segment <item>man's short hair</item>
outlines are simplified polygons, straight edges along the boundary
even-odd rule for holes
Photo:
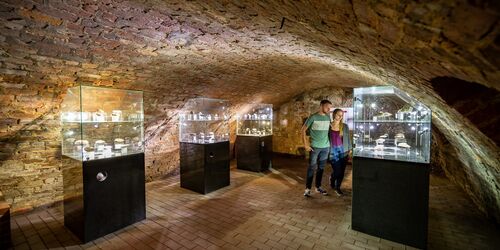
[[[321,100],[320,105],[331,104],[332,104],[330,101],[325,99],[326,100]]]

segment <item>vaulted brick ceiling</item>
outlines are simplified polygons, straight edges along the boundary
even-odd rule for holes
[[[437,77],[452,77],[500,90],[498,1],[431,1],[424,3],[409,1],[171,1],[149,0],[55,1],[3,0],[0,4],[1,58],[0,77],[2,89],[2,115],[17,122],[1,132],[3,138],[17,136],[24,120],[33,121],[36,117],[54,132],[58,126],[45,121],[57,114],[58,106],[67,87],[79,83],[145,90],[148,131],[152,142],[154,136],[172,131],[175,124],[173,116],[188,97],[205,96],[228,99],[235,105],[251,101],[271,102],[277,106],[304,91],[325,86],[353,87],[386,84],[397,86],[427,103],[434,111],[434,122],[456,148],[471,180],[469,190],[476,202],[490,215],[500,217],[500,164],[497,145],[446,103],[431,87],[430,80]]]

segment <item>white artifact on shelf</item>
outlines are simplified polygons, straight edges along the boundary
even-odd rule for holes
[[[380,139],[375,140],[377,145],[382,144],[383,146],[383,144],[385,141],[386,140],[382,138],[378,138]]]
[[[187,115],[187,120],[189,121],[193,120],[193,113],[192,112],[188,114]]]
[[[378,112],[380,113],[374,116],[373,117],[373,121],[383,120],[387,120],[388,118],[392,116],[392,114],[388,112]]]
[[[405,137],[403,133],[397,133],[395,136],[394,143],[397,147],[398,145],[398,144],[402,143],[406,143],[406,141]]]
[[[219,120],[219,118],[218,114],[215,114],[214,116],[214,120]]]
[[[209,132],[208,134],[208,138],[207,138],[209,143],[214,143],[215,141],[215,136],[214,132]]]
[[[384,150],[384,145],[383,144],[381,145],[376,145],[374,148],[374,150],[379,151]]]
[[[206,120],[211,121],[212,120],[212,116],[209,114],[206,116]]]
[[[141,112],[137,111],[139,112],[132,113],[128,115],[128,120],[131,121],[142,121],[143,116]]]
[[[135,137],[132,139],[132,143],[136,148],[137,146],[137,150],[143,149],[142,148],[142,143],[140,139],[138,138],[140,137]]]
[[[91,119],[91,113],[89,112],[63,112],[61,116],[61,120],[67,122],[71,122],[90,121]]]
[[[115,139],[114,140],[114,149],[116,150],[120,150],[127,145],[125,145],[125,140],[121,138],[117,138]]]
[[[114,122],[117,122],[122,121],[122,111],[120,110],[112,110],[111,116],[111,120]]]
[[[112,146],[104,146],[103,154],[105,158],[112,157]]]
[[[92,120],[95,122],[105,122],[106,120],[106,114],[103,110],[99,109],[98,111],[92,113]],[[82,119],[83,121],[83,118]]]
[[[386,139],[388,136],[388,134],[383,134],[385,135],[381,135],[380,138]]]
[[[407,149],[412,147],[405,142],[402,143],[398,143],[397,145],[398,147],[407,148]]]
[[[403,133],[398,133],[395,135],[395,139],[404,139],[405,137]]]
[[[89,144],[88,140],[77,140],[74,142],[75,150],[76,152],[84,150],[82,149],[89,146]]]
[[[96,140],[94,144],[94,147],[96,151],[101,152],[104,150],[104,147],[106,144],[104,140]]]
[[[83,156],[84,160],[93,160],[95,158],[95,154],[94,149],[93,147],[85,147],[83,150]]]

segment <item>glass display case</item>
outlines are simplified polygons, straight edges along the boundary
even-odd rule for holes
[[[218,99],[204,98],[195,98],[188,101],[179,115],[179,138],[180,142],[185,142],[203,144],[217,143],[218,142],[229,141],[229,118],[227,101]]]
[[[230,160],[229,153],[230,149],[229,134],[229,121],[228,104],[225,100],[206,98],[197,98],[188,100],[179,116],[179,137],[180,145],[179,149],[180,161],[180,183],[181,187],[203,194],[206,194],[227,186],[230,184]]]
[[[62,140],[62,168],[64,199],[64,225],[85,243],[144,219],[146,215],[145,204],[145,178],[143,134],[143,91],[120,90],[103,87],[97,87],[80,85],[68,89],[65,97],[61,105],[61,113],[60,120],[62,128],[61,134]]]
[[[242,135],[247,136],[265,136],[272,135],[273,131],[272,127],[273,121],[273,109],[272,104],[250,104],[248,110],[242,114],[237,114],[237,126],[236,131],[238,136]]]
[[[140,153],[144,153],[143,138],[144,134],[143,129],[143,95],[142,91],[123,90],[99,87],[87,86],[76,86],[68,90],[61,107],[62,143],[62,155],[82,161],[86,161]]]
[[[390,86],[379,86],[381,87],[354,88],[354,128],[353,141],[355,145],[354,150],[354,156],[383,159],[387,159],[412,162],[429,163],[430,157],[431,125],[431,110],[414,98],[398,89]]]
[[[236,145],[236,150],[237,168],[257,172],[262,172],[268,170],[272,164],[272,150],[273,118],[273,109],[272,104],[257,104],[253,103],[243,107],[243,112],[237,115],[237,123],[236,128],[237,132]]]

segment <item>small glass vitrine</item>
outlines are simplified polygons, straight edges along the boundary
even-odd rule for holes
[[[430,159],[431,123],[431,110],[421,102],[404,92],[392,86],[377,86],[379,87],[357,88],[354,89],[354,129],[353,140],[355,145],[354,152],[354,156],[424,163],[429,163]]]
[[[116,157],[144,152],[143,111],[143,92],[141,91],[114,89],[105,87],[97,87],[80,85],[75,87],[69,88],[63,101],[61,108],[61,115],[60,119],[62,128],[62,155],[78,160],[83,161]]]
[[[237,124],[236,129],[238,137],[241,135],[246,136],[267,136],[273,134],[273,108],[272,104],[248,104],[246,109],[242,113],[237,115]]]
[[[219,99],[203,98],[195,98],[189,100],[185,105],[179,116],[179,137],[180,142],[184,142],[206,144],[229,141],[229,120],[228,105],[227,101]]]

